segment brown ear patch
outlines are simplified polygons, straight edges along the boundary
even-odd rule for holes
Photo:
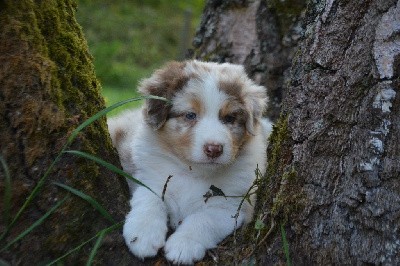
[[[142,81],[138,90],[145,95],[153,95],[166,98],[166,99],[171,100],[173,96],[185,86],[189,79],[189,78],[184,72],[185,62],[177,62],[173,61],[173,62],[168,63],[162,68],[158,70],[149,78]],[[156,130],[162,127],[168,117],[171,107],[170,103],[161,100],[151,99],[147,99],[144,111],[144,117],[149,125]]]
[[[239,81],[220,81],[219,84],[219,89],[224,92],[228,95],[232,96],[237,100],[242,103],[243,103],[242,93],[243,87],[244,85]]]
[[[173,61],[168,63],[162,68],[154,72],[154,74],[148,79],[143,80],[139,89],[139,91],[147,95],[154,95],[168,98],[168,96],[172,96],[174,94],[184,86],[188,80],[188,77],[185,75],[183,70],[186,64],[185,62],[179,62]]]

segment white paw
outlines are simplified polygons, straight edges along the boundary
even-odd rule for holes
[[[141,218],[136,216],[127,217],[123,229],[123,235],[126,243],[132,253],[136,256],[140,258],[151,257],[157,255],[159,249],[165,245],[165,240],[168,228],[165,222],[156,219],[154,220],[149,220],[145,218]]]
[[[190,238],[190,236],[187,236],[178,232],[171,235],[167,241],[164,248],[165,252],[165,255],[167,259],[175,264],[192,264],[196,261],[200,260],[204,257],[206,249],[202,244]]]

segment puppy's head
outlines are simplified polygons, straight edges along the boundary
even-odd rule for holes
[[[257,133],[261,117],[267,101],[265,88],[257,85],[248,78],[242,66],[225,63],[221,64],[195,61],[187,61],[181,63],[175,62],[169,63],[163,68],[157,71],[148,79],[142,81],[139,89],[143,94],[160,96],[169,99],[170,103],[152,99],[147,100],[143,110],[145,119],[149,126],[153,128],[166,152],[170,152],[190,164],[194,163],[208,165],[224,165],[232,162],[238,155],[242,147]]]

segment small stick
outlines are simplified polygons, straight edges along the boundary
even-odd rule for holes
[[[272,217],[270,229],[268,231],[261,241],[256,244],[256,246],[260,246],[267,238],[272,232],[274,230],[275,226],[275,222],[273,218]]]
[[[167,185],[170,180],[172,177],[172,175],[169,175],[164,185],[164,187],[162,193],[162,200],[164,203],[165,192],[166,194]]]

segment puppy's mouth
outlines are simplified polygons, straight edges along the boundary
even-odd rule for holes
[[[225,164],[216,162],[192,162],[190,168],[191,171],[193,166],[193,169],[200,170],[202,169],[206,171],[211,171],[211,172],[218,169],[223,168],[224,168]]]
[[[208,159],[210,160],[193,161],[191,163],[202,166],[206,166],[215,167],[228,165],[230,162],[231,161],[225,162],[227,161],[223,161],[216,159]]]
[[[215,166],[220,165],[224,165],[223,163],[214,161],[209,161],[211,162],[199,162],[196,164],[205,165]]]

